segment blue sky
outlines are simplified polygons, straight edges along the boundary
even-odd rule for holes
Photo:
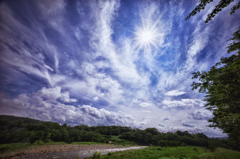
[[[213,20],[206,24],[204,20],[218,2],[216,0],[208,5],[205,10],[185,22],[185,19],[198,3],[198,1],[178,0],[140,1],[134,0],[110,1],[44,0],[37,0],[33,1],[25,0],[16,1],[9,0],[0,2],[0,52],[1,56],[0,71],[0,106],[1,114],[13,115],[33,118],[48,121],[66,123],[73,126],[77,124],[96,125],[121,125],[141,128],[154,127],[163,132],[180,130],[194,132],[202,132],[209,136],[227,136],[219,130],[206,127],[208,119],[212,117],[212,113],[204,108],[204,94],[200,94],[197,90],[192,91],[190,86],[193,82],[191,73],[197,71],[208,71],[223,56],[230,56],[226,50],[228,40],[240,25],[240,11],[230,15],[230,9],[236,1],[217,15]]]

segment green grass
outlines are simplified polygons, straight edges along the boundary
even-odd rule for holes
[[[136,159],[156,159],[163,158],[168,159],[166,158],[178,159],[182,156],[187,156],[187,158],[191,158],[193,156],[199,156],[202,154],[207,154],[211,152],[205,152],[205,149],[200,147],[190,147],[192,148],[186,147],[163,147],[165,148],[157,147],[150,147],[148,148],[141,149],[135,150],[131,150],[120,152],[115,152],[107,155],[103,155],[102,158],[103,159],[112,159],[110,158],[119,159],[123,159],[127,158]]]
[[[224,156],[225,158],[232,159],[240,159],[240,152],[231,150],[224,148],[217,148],[214,152],[213,154],[216,155]]]
[[[0,153],[5,152],[11,150],[9,151],[14,151],[19,149],[26,148],[31,146],[31,144],[27,143],[11,143],[9,144],[1,144],[0,147]]]
[[[43,144],[44,145],[64,145],[68,143],[63,142],[48,142]]]
[[[70,144],[83,144],[96,145],[106,145],[108,143],[95,142],[73,142]]]
[[[205,149],[206,148],[191,146],[193,147],[185,146],[181,146],[179,147],[162,147],[164,148],[158,147],[151,147],[143,149],[135,150],[131,150],[120,152],[115,152],[106,154],[108,155],[104,155],[103,154],[102,159],[123,159],[127,158],[136,159],[187,159],[236,159],[240,159],[240,152],[222,148],[218,148],[213,152],[210,151]]]

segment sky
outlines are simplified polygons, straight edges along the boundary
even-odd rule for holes
[[[106,125],[116,125],[142,129],[155,126],[160,132],[188,131],[194,133],[203,133],[211,137],[220,137],[227,136],[220,130],[207,127],[209,118],[213,117],[212,112],[205,108],[204,94],[192,89],[191,84],[198,79],[191,79],[193,71],[208,71],[222,56],[227,57],[231,55],[227,53],[228,40],[238,28],[240,23],[240,11],[238,10],[230,16],[230,8],[238,1],[234,1],[230,6],[224,9],[208,23],[204,23],[208,13],[212,11],[218,0],[211,3],[202,11],[187,21],[184,20],[199,2],[195,0],[156,0],[152,1],[126,0],[100,0],[96,1],[92,0],[36,0],[32,1],[28,0],[2,0],[0,6],[0,114],[27,117],[47,121],[66,123],[71,126],[83,124],[91,126]]]

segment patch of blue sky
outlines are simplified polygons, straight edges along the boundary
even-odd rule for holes
[[[3,62],[0,69],[1,81],[1,93],[5,96],[1,102],[14,108],[25,110],[25,114],[19,112],[18,116],[24,116],[31,110],[32,117],[39,119],[48,119],[53,121],[68,122],[72,124],[112,124],[129,125],[144,128],[149,127],[158,127],[157,118],[167,116],[170,127],[166,125],[160,128],[164,131],[183,129],[183,123],[189,124],[189,118],[187,114],[193,114],[197,110],[196,121],[200,128],[188,127],[189,131],[197,130],[211,134],[221,134],[220,132],[205,128],[207,116],[201,117],[206,111],[201,107],[203,103],[198,99],[203,99],[204,95],[190,89],[192,72],[199,70],[209,70],[211,65],[218,61],[222,55],[226,55],[227,40],[238,26],[236,19],[240,13],[227,17],[226,12],[216,16],[211,23],[205,24],[203,18],[209,10],[209,8],[194,17],[189,21],[184,21],[185,18],[195,6],[196,2],[158,0],[160,1],[134,1],[130,0],[118,1],[86,1],[50,1],[22,3],[20,1],[14,4],[6,1],[0,4],[0,8],[8,18],[0,17],[0,23],[2,27],[0,31],[4,35],[6,43],[0,43],[4,50],[1,57]],[[29,105],[32,109],[24,108],[23,105]],[[45,115],[54,110],[56,114]],[[39,107],[45,114],[38,113]],[[18,101],[24,101],[22,106]],[[178,111],[178,115],[171,116]],[[5,107],[4,112],[9,112]],[[96,123],[91,123],[93,118]],[[181,117],[182,122],[178,122]],[[182,119],[183,115],[187,117]],[[148,117],[144,118],[147,113]]]

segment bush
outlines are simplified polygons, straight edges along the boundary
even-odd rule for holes
[[[187,157],[187,156],[182,154],[179,158],[180,159],[186,159]]]
[[[103,152],[99,151],[100,152],[96,151],[95,151],[93,155],[93,159],[101,159],[101,153]]]
[[[193,150],[197,151],[196,147],[195,149],[194,147]]]
[[[4,152],[12,149],[12,146],[11,145],[8,145],[4,146],[0,148],[0,152]]]
[[[182,142],[181,146],[187,146],[187,144],[183,142]]]
[[[44,145],[44,142],[40,140],[36,140],[33,144],[34,145]]]

